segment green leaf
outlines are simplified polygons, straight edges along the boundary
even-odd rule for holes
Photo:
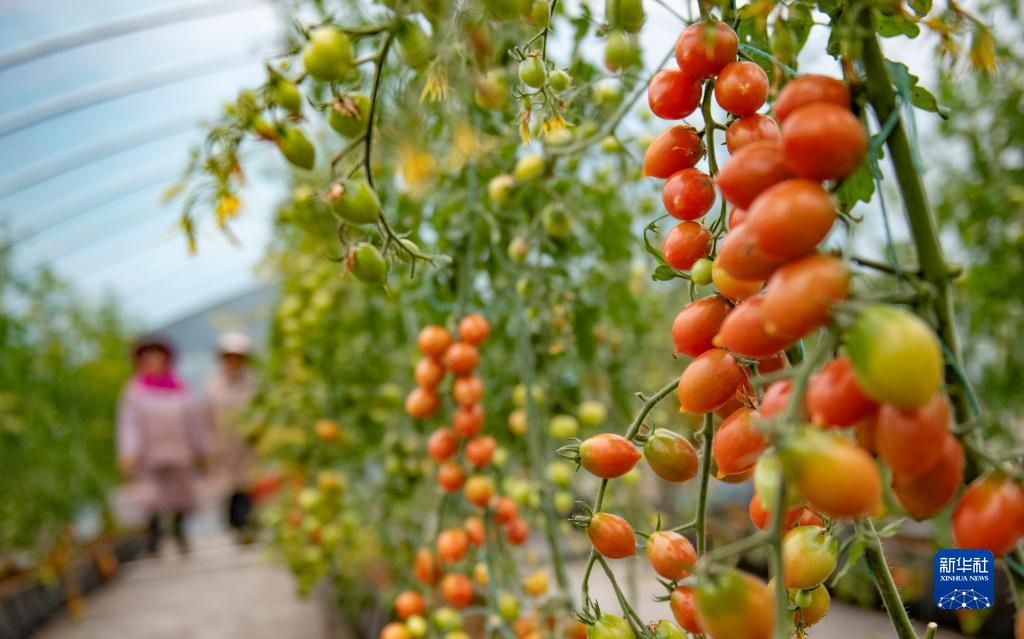
[[[643,234],[645,250],[655,258],[661,266],[669,267],[664,258],[662,251],[656,246],[652,244],[648,236],[649,232],[657,233],[657,219],[645,227]]]
[[[924,87],[919,85],[919,77],[909,72],[906,65],[899,62],[888,60],[886,62],[895,85],[899,93],[911,102],[915,107],[925,111],[937,113],[945,117],[943,110],[939,105],[934,95]]]
[[[866,545],[863,540],[858,539],[850,545],[849,550],[841,567],[836,570],[830,581],[830,587],[834,587],[841,579],[853,569],[860,560],[866,549]]]
[[[892,537],[898,534],[906,520],[906,518],[900,518],[890,523],[878,530],[876,534],[880,539]]]
[[[914,12],[917,16],[922,17],[929,13],[932,7],[932,0],[908,0],[908,5]]]
[[[813,16],[811,10],[807,5],[798,3],[790,6],[787,10],[787,17],[785,21],[790,31],[794,35],[796,46],[795,53],[799,54],[808,39],[813,23]]]
[[[901,36],[906,36],[911,38],[915,38],[920,34],[920,29],[917,24],[911,21],[901,14],[895,15],[882,15],[878,21],[877,25],[879,36],[887,38]]]
[[[652,280],[657,281],[668,281],[676,278],[685,279],[689,279],[685,275],[666,265],[659,265],[652,274]]]
[[[875,188],[872,174],[869,163],[865,161],[858,169],[844,179],[835,191],[835,195],[843,211],[850,211],[857,202],[869,202],[874,193]]]

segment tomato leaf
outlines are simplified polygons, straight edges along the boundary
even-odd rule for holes
[[[903,36],[914,38],[918,36],[920,32],[920,28],[913,22],[902,15],[898,14],[896,15],[882,15],[878,21],[878,32],[880,36],[885,38]]]
[[[917,16],[922,17],[929,13],[932,7],[932,0],[909,0],[908,5],[914,12]]]
[[[858,538],[850,545],[843,564],[834,573],[830,581],[830,587],[834,587],[841,579],[853,569],[860,560],[866,549],[866,543],[862,540]]]
[[[652,274],[652,280],[657,281],[668,281],[676,278],[685,279],[689,279],[685,275],[666,265],[659,265]]]
[[[872,174],[869,163],[865,161],[856,171],[844,178],[834,193],[842,210],[849,212],[857,202],[869,202],[874,194],[875,188]]]
[[[890,523],[878,530],[876,534],[880,538],[887,538],[892,537],[898,534],[906,520],[906,518],[900,518]]]
[[[919,77],[909,72],[908,66],[898,62],[887,60],[887,65],[895,85],[902,95],[904,94],[916,108],[926,111],[939,114],[943,118],[947,117],[945,110],[941,107],[933,94],[924,87],[919,85]]]

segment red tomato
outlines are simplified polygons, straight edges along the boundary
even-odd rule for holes
[[[692,361],[687,367],[680,378],[677,394],[680,402],[680,412],[708,413],[730,400],[745,380],[744,374],[735,358],[724,349],[714,348],[703,353]]]
[[[714,411],[714,415],[724,420],[741,408],[748,407],[749,397],[745,390],[741,387],[734,396],[725,404]]]
[[[415,366],[414,377],[417,385],[426,388],[434,388],[441,382],[444,376],[445,372],[443,367],[438,360],[428,357],[420,359]]]
[[[787,83],[778,96],[774,105],[774,112],[779,122],[785,121],[791,113],[802,106],[813,103],[831,103],[849,109],[851,102],[851,97],[849,89],[845,82],[834,78],[818,75],[806,75],[795,78]]]
[[[681,270],[689,270],[696,260],[708,254],[711,247],[712,237],[709,231],[700,224],[692,221],[684,221],[671,229],[665,237],[662,248],[663,258],[673,268]]]
[[[774,606],[772,594],[764,582],[753,576],[733,568],[728,568],[701,580],[696,587],[696,601],[699,623],[708,637],[719,639],[769,639],[772,635],[774,616]]]
[[[729,230],[735,230],[744,223],[747,217],[747,210],[741,208],[733,207],[729,212],[727,221]]]
[[[471,437],[475,435],[482,429],[484,422],[484,413],[482,407],[478,404],[470,406],[461,406],[454,411],[453,418],[453,427],[458,434],[464,437]]]
[[[467,461],[475,467],[480,468],[485,467],[491,464],[496,447],[496,442],[493,437],[484,435],[475,437],[467,442],[465,452]]]
[[[781,370],[785,368],[788,361],[784,352],[779,352],[768,356],[759,358],[757,364],[757,369],[760,374],[766,374],[772,372]]]
[[[395,608],[399,617],[403,619],[416,615],[422,615],[425,610],[425,604],[422,595],[415,591],[404,591],[397,596],[395,600]]]
[[[870,455],[860,447],[835,432],[808,428],[794,435],[780,452],[787,477],[791,479],[800,496],[815,510],[835,518],[850,518],[873,514],[881,503],[881,480],[879,472]]]
[[[970,484],[961,496],[954,509],[952,519],[952,528],[954,539],[959,547],[987,549],[997,556],[1001,556],[1011,550],[1024,531],[1024,487],[997,471],[990,471]]]
[[[684,29],[677,40],[675,47],[676,60],[681,72],[691,78],[702,79],[718,74],[727,65],[735,60],[738,50],[738,39],[736,33],[727,25],[721,21],[697,22]]]
[[[505,533],[507,541],[514,546],[522,545],[528,539],[530,531],[528,524],[523,520],[518,517],[508,522],[505,526]]]
[[[698,460],[696,451],[691,443],[684,437],[678,433],[664,428],[659,428],[654,430],[644,445],[644,457],[654,473],[663,480],[676,483],[680,483],[695,477],[698,471]]]
[[[849,272],[838,258],[826,255],[812,255],[789,263],[779,268],[770,279],[764,297],[763,315],[766,321],[765,329],[769,334],[793,340],[800,338],[829,321],[831,317],[831,305],[848,297],[850,277]]]
[[[937,392],[929,402],[922,407],[911,409],[900,409],[890,405],[882,405],[878,412],[875,445],[879,455],[895,474],[911,477],[923,474],[931,469],[939,460],[943,452],[945,439],[949,431],[949,408],[944,396]]]
[[[493,505],[495,523],[506,524],[518,518],[518,506],[510,497],[503,496],[497,498]]]
[[[751,206],[744,226],[748,227],[757,246],[771,258],[786,261],[806,256],[812,253],[829,232],[836,218],[836,210],[830,195],[817,182],[801,179],[792,179],[777,184],[766,190]]]
[[[747,280],[765,280],[777,269],[781,262],[768,256],[757,247],[747,225],[742,225],[728,232],[720,245],[716,261],[731,277]]]
[[[466,481],[464,489],[464,495],[469,502],[481,508],[486,507],[494,493],[494,486],[492,482],[489,478],[475,474]]]
[[[440,532],[437,538],[437,554],[440,559],[447,563],[455,563],[462,559],[467,553],[469,544],[469,540],[468,536],[464,530],[459,528],[449,528]]]
[[[414,575],[418,581],[426,585],[432,586],[436,584],[440,576],[440,572],[437,567],[433,554],[425,548],[420,548],[416,553],[414,559]]]
[[[769,335],[765,331],[765,319],[763,313],[764,297],[753,297],[740,304],[727,316],[714,340],[715,346],[726,349],[739,355],[752,358],[767,357],[785,348],[790,341]]]
[[[731,300],[736,301],[742,300],[750,297],[758,293],[764,287],[764,281],[760,280],[751,280],[741,279],[734,277],[718,264],[717,258],[712,265],[712,280],[715,287],[721,295]]]
[[[757,197],[770,187],[793,177],[793,173],[786,163],[782,146],[779,142],[762,141],[751,143],[738,150],[724,165],[717,176],[716,181],[723,198],[736,207],[748,209]]]
[[[648,148],[645,154],[643,169],[643,176],[666,178],[683,169],[692,167],[703,157],[704,149],[702,141],[696,130],[688,125],[680,124],[667,129],[657,136]]]
[[[741,408],[735,412],[721,424],[714,435],[713,444],[713,453],[719,476],[731,475],[745,472],[753,467],[758,458],[768,444],[767,435],[759,430],[755,421],[760,416],[751,408]]]
[[[473,596],[473,588],[471,580],[464,574],[453,573],[445,576],[441,582],[441,586],[442,594],[448,603],[457,608],[462,608],[467,606],[472,602]]]
[[[379,639],[412,639],[412,635],[406,625],[400,622],[391,622],[383,627],[379,636]]]
[[[758,65],[752,62],[744,61],[730,62],[720,73],[716,80],[714,90],[716,101],[725,111],[738,116],[748,116],[753,114],[766,102],[768,91],[768,77],[764,70]]]
[[[438,463],[446,461],[456,453],[458,448],[458,440],[456,434],[452,429],[443,427],[435,430],[429,437],[427,443],[427,452],[429,457]]]
[[[894,474],[892,480],[893,492],[906,511],[914,518],[920,520],[933,517],[943,510],[954,498],[963,477],[965,459],[963,447],[953,434],[948,434],[942,447],[942,453],[937,463],[929,471],[915,477],[910,477]]]
[[[714,203],[716,197],[712,178],[696,169],[686,168],[672,174],[663,186],[662,197],[664,205],[669,214],[678,219],[687,220],[694,220],[704,215]]]
[[[461,489],[465,481],[465,470],[455,462],[445,462],[438,468],[437,481],[438,485],[447,492],[454,492]]]
[[[604,557],[615,559],[625,558],[635,554],[635,539],[632,527],[626,520],[616,515],[603,512],[599,512],[594,514],[586,530],[588,536],[595,550]]]
[[[772,117],[755,113],[738,119],[729,124],[725,134],[726,144],[730,154],[734,154],[741,149],[755,142],[763,141],[778,143],[781,139],[781,130],[778,124]]]
[[[769,385],[763,394],[759,408],[759,412],[763,418],[769,418],[787,411],[792,394],[792,382],[789,380],[779,380]],[[800,413],[805,412],[801,409]]]
[[[422,354],[429,358],[439,358],[443,356],[445,352],[452,343],[452,339],[451,335],[445,328],[435,325],[430,325],[422,329],[419,334],[417,340],[418,346]]]
[[[485,528],[483,520],[479,517],[469,517],[464,521],[463,528],[467,536],[469,544],[476,547],[482,546],[485,540]]]
[[[464,377],[460,377],[455,380],[452,387],[452,393],[456,403],[462,406],[466,406],[474,404],[480,401],[484,394],[484,385],[482,381],[479,377],[473,375],[469,375]]]
[[[623,436],[612,433],[603,433],[588,438],[579,445],[579,453],[582,467],[593,475],[605,479],[620,477],[630,471],[640,458],[641,454],[633,444]]]
[[[670,531],[659,531],[650,535],[646,542],[645,553],[656,573],[667,580],[674,581],[680,580],[688,576],[696,561],[695,549],[689,540],[681,534]]]
[[[444,355],[443,360],[444,365],[447,370],[458,376],[468,375],[476,368],[479,362],[479,352],[475,346],[466,342],[457,342],[448,348]]]
[[[408,414],[415,419],[425,419],[435,414],[439,409],[441,405],[441,401],[439,396],[433,389],[421,387],[417,387],[408,394],[405,401],[405,409]]]
[[[671,609],[676,620],[683,629],[690,633],[697,634],[701,634],[703,630],[698,622],[697,615],[694,588],[687,586],[681,586],[676,588],[671,592],[669,601]]]
[[[664,69],[656,73],[652,79],[648,89],[648,97],[650,109],[654,115],[662,119],[675,120],[682,119],[693,113],[700,104],[702,93],[701,83],[678,70]]]
[[[873,454],[877,452],[875,443],[877,427],[877,411],[858,422],[855,426],[855,431],[857,443],[864,449]]]
[[[806,391],[806,400],[812,422],[821,426],[835,426],[842,427],[851,426],[872,414],[877,408],[877,404],[863,393],[856,380],[849,357],[842,356],[832,360],[810,379]]]
[[[802,177],[815,180],[836,180],[853,173],[864,160],[868,149],[868,141],[862,122],[847,109],[830,103],[815,103],[800,107],[788,116],[782,128],[782,144],[787,164],[794,172]]]
[[[676,353],[686,354],[695,357],[708,350],[713,348],[712,340],[719,331],[724,320],[733,308],[723,296],[709,296],[692,302],[682,309],[673,321],[672,334]]]
[[[460,339],[464,342],[475,345],[483,342],[488,337],[490,330],[489,324],[486,319],[482,314],[475,313],[463,317],[459,324],[458,330]]]

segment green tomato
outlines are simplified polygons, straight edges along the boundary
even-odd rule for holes
[[[627,621],[623,618],[619,616],[607,613],[603,613],[588,629],[587,634],[587,639],[635,639],[635,634]]]
[[[497,608],[500,616],[508,622],[513,622],[518,618],[520,610],[520,606],[518,598],[513,594],[503,591],[498,594]]]
[[[660,620],[653,625],[652,630],[652,635],[653,639],[686,639],[687,635],[676,623],[668,620]]]
[[[571,493],[567,491],[561,490],[556,492],[553,499],[553,504],[557,512],[562,513],[567,513],[571,511],[574,505],[574,499]]]
[[[525,84],[530,87],[539,89],[544,86],[546,75],[546,71],[543,61],[537,56],[528,56],[520,63],[518,71],[521,81]]]
[[[521,237],[515,237],[510,242],[507,248],[507,254],[510,260],[516,264],[520,264],[524,262],[530,251],[530,246],[527,240]]]
[[[935,333],[923,320],[909,312],[892,306],[877,304],[864,308],[847,334],[847,347],[857,380],[864,392],[877,401],[905,409],[924,406],[940,388],[943,372],[943,354]]]
[[[700,258],[694,262],[691,268],[690,274],[693,282],[698,285],[706,285],[712,282],[712,269],[713,261],[707,258]]]
[[[641,28],[645,18],[642,0],[608,0],[606,6],[606,11],[610,24],[614,27],[630,33],[637,33]]]
[[[630,64],[634,56],[633,48],[627,37],[620,31],[613,31],[606,37],[604,56],[604,63],[606,68],[612,72],[618,72]]]
[[[562,92],[569,88],[572,80],[571,76],[565,71],[560,69],[556,69],[549,74],[548,79],[549,84],[552,89],[557,92]]]
[[[594,97],[597,104],[616,104],[622,99],[622,87],[620,82],[614,78],[605,78],[594,83],[593,87]]]
[[[299,493],[297,500],[300,507],[307,512],[315,508],[320,504],[321,494],[318,489],[311,487],[304,487]]]
[[[283,108],[290,113],[296,115],[300,114],[302,110],[302,96],[296,84],[283,78],[276,78],[272,85],[272,99],[274,104]]]
[[[551,146],[565,146],[572,142],[575,138],[575,134],[567,127],[548,132],[544,137],[544,141]]]
[[[573,224],[573,219],[561,206],[554,204],[549,204],[542,212],[542,223],[548,236],[555,239],[563,239],[571,232]]]
[[[351,71],[354,54],[351,42],[348,36],[336,27],[322,26],[314,29],[309,36],[309,40],[303,50],[302,59],[306,71],[316,79],[327,82],[341,80]]]
[[[592,427],[597,427],[604,423],[607,416],[607,412],[603,403],[593,400],[584,400],[579,406],[577,410],[577,414],[580,420],[585,426]]]
[[[543,155],[539,154],[529,154],[520,158],[515,165],[513,172],[513,176],[517,182],[525,182],[530,181],[538,177],[543,173],[545,166],[545,161]]]
[[[471,639],[468,634],[461,630],[453,630],[445,634],[444,639]]]
[[[502,69],[494,69],[487,72],[485,76],[478,81],[475,91],[475,102],[482,108],[497,111],[502,111],[508,106],[509,98],[509,84],[508,77]]]
[[[569,439],[576,436],[579,431],[579,424],[575,417],[569,415],[561,414],[553,417],[550,422],[549,427],[552,436],[557,439]]]
[[[575,472],[575,467],[568,461],[557,460],[550,463],[548,467],[548,479],[556,486],[562,488],[568,487]]]
[[[778,492],[778,488],[783,469],[782,462],[779,456],[772,448],[762,453],[754,467],[753,480],[755,491],[758,495],[764,508],[770,512],[774,509]],[[795,506],[800,502],[794,491],[787,487],[784,503],[787,508]]]
[[[360,243],[354,248],[351,269],[355,276],[364,283],[380,285],[386,282],[388,268],[387,264],[379,250],[370,243]]]
[[[617,138],[613,136],[605,136],[602,140],[600,144],[602,150],[608,153],[615,153],[621,150],[622,148],[621,144]]]
[[[405,624],[411,636],[415,639],[420,639],[426,635],[429,628],[427,621],[421,615],[413,615],[405,620]]]
[[[399,28],[397,37],[399,48],[399,56],[403,63],[413,69],[420,70],[428,64],[434,52],[431,40],[415,22],[409,21],[404,21]]]
[[[514,387],[512,396],[514,404],[518,407],[524,407],[526,403],[526,389],[525,385],[520,383]],[[546,397],[543,389],[539,384],[534,384],[531,391],[531,397],[536,404],[544,404]]]
[[[509,453],[508,449],[499,446],[495,450],[492,459],[492,463],[495,467],[500,468],[504,467],[509,460],[510,453]]]
[[[344,186],[341,197],[334,204],[334,209],[338,215],[347,221],[356,224],[368,224],[376,222],[380,218],[381,204],[375,191],[365,179],[355,179],[347,182]]]
[[[515,184],[515,180],[512,175],[504,174],[499,174],[491,179],[488,184],[488,195],[491,201],[497,205],[502,205],[506,204],[510,201]]]
[[[458,611],[453,608],[447,606],[443,606],[434,611],[432,619],[435,626],[441,630],[451,630],[461,627],[462,619]]]
[[[550,22],[550,15],[548,3],[546,0],[534,0],[530,8],[530,17],[531,21],[535,26],[544,27],[548,26]]]
[[[786,533],[783,542],[783,573],[786,587],[791,589],[808,590],[816,587],[825,581],[832,573],[836,566],[838,555],[838,543],[829,533],[819,526],[799,526]]]
[[[371,101],[369,96],[364,93],[352,93],[347,95],[330,108],[328,116],[328,123],[331,128],[343,136],[353,138],[363,133],[366,129],[370,113]]]
[[[301,129],[291,124],[283,124],[277,136],[277,145],[283,156],[294,166],[307,170],[312,169],[315,164],[315,150],[311,142]]]

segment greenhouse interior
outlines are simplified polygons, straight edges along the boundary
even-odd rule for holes
[[[0,3],[0,544],[0,639],[868,639],[1024,639],[1024,185],[1024,6],[1016,0],[10,0]]]

